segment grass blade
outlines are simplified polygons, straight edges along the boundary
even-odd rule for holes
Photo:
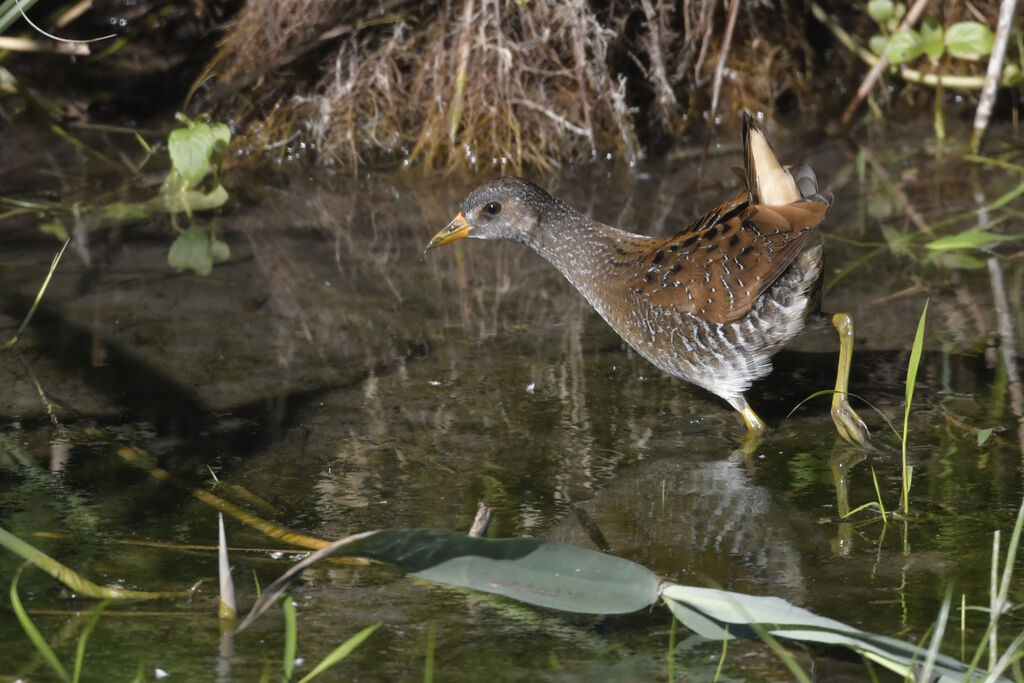
[[[431,621],[428,631],[428,635],[424,667],[424,675],[423,677],[424,683],[433,683],[434,677],[434,660],[436,637],[436,622]]]
[[[909,514],[909,496],[912,474],[907,464],[907,440],[909,417],[923,345],[926,316],[930,300],[926,300],[920,319],[911,351],[907,373],[905,399],[905,409],[902,438],[902,500],[904,514]]]
[[[37,292],[36,296],[21,324],[13,337],[0,347],[0,351],[5,350],[14,346],[30,322],[36,311],[59,263],[71,240],[67,239],[52,261],[47,274],[42,284]]]
[[[70,677],[52,649],[34,624],[21,603],[17,590],[17,585],[21,572],[20,567],[11,583],[10,596],[12,609],[26,634],[36,649],[62,681],[71,681]]]
[[[357,647],[361,644],[376,630],[383,624],[378,623],[367,627],[351,637],[326,656],[318,665],[298,682],[301,683],[306,683],[340,661],[344,659]]]
[[[282,596],[282,606],[285,623],[285,639],[283,659],[283,681],[286,683],[291,680],[293,671],[297,646],[297,626],[296,609],[293,601],[289,595],[286,594]]]
[[[100,617],[109,603],[109,600],[103,600],[95,607],[78,640],[72,680],[77,683],[80,679],[88,639],[98,623]]]
[[[172,592],[152,592],[117,589],[100,586],[86,579],[70,568],[0,527],[0,545],[31,563],[82,596],[105,599],[152,599],[181,597],[188,594],[182,591]]]

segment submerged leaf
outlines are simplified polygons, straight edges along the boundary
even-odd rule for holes
[[[39,229],[41,233],[52,235],[62,242],[66,241],[70,237],[62,220],[56,219],[44,223],[40,224]]]
[[[210,253],[215,263],[220,263],[226,261],[230,258],[230,249],[227,243],[221,240],[215,235],[210,235]]]
[[[172,244],[168,253],[168,262],[171,267],[179,270],[190,269],[203,276],[208,275],[212,269],[213,261],[210,246],[209,236],[196,226],[192,226],[178,236]]]
[[[978,228],[974,228],[954,235],[939,238],[925,244],[925,248],[938,251],[944,251],[960,249],[977,249],[993,243],[1021,239],[1024,235],[1008,235],[989,232]]]
[[[147,219],[152,212],[147,203],[127,202],[111,202],[101,207],[100,215],[101,219],[107,221],[129,222]]]

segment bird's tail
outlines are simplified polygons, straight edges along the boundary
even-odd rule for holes
[[[798,181],[788,169],[782,166],[763,131],[758,127],[749,113],[744,113],[744,120],[742,137],[745,154],[744,162],[747,187],[752,204],[764,204],[776,206],[784,206],[801,200],[817,193],[817,182],[812,170],[806,166],[798,169],[799,183],[805,187],[798,187]],[[810,191],[802,192],[805,188]]]

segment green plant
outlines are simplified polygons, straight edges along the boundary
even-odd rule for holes
[[[36,203],[4,199],[5,203],[16,204],[18,208],[6,215],[35,212],[41,216],[40,230],[63,241],[69,240],[68,223],[83,225],[89,230],[115,224],[138,222],[159,214],[168,214],[177,235],[168,252],[168,265],[180,270],[190,269],[201,275],[208,275],[214,264],[230,258],[229,245],[218,237],[213,226],[200,223],[195,218],[194,213],[218,209],[228,201],[229,195],[221,182],[220,170],[231,135],[226,124],[188,118],[179,113],[176,118],[181,125],[170,132],[167,143],[171,166],[156,195],[145,201],[101,201],[68,205]],[[71,143],[117,166],[124,172],[127,168],[137,174],[153,154],[152,148],[136,134],[145,154],[139,162],[126,167],[112,160],[62,131],[64,137]],[[180,226],[177,218],[184,213],[188,224]]]
[[[920,317],[909,360],[905,388],[905,405],[903,426],[901,438],[901,503],[904,514],[909,514],[909,498],[913,468],[907,464],[907,442],[910,410],[916,382],[916,378],[923,346],[924,331],[928,306],[929,301],[926,301]]]
[[[280,597],[285,623],[285,645],[283,655],[283,676],[282,680],[286,683],[292,679],[297,648],[297,616],[294,603],[289,595],[285,594]],[[338,646],[322,660],[307,674],[300,679],[297,683],[306,683],[322,673],[332,666],[346,658],[350,653],[378,629],[381,624],[377,623],[363,629]]]
[[[988,26],[976,21],[960,21],[946,27],[934,16],[924,17],[918,30],[909,26],[900,28],[900,23],[906,12],[906,5],[888,0],[869,0],[866,7],[867,13],[878,24],[880,31],[869,39],[869,47],[874,54],[880,56],[885,54],[889,63],[895,66],[914,62],[926,56],[931,70],[937,76],[934,112],[934,125],[937,139],[945,138],[945,126],[942,108],[944,67],[953,59],[976,61],[989,55],[993,51],[994,35]],[[1004,81],[1011,82],[1020,77],[1020,68],[1010,63],[1004,69]]]
[[[109,602],[108,600],[103,600],[94,608],[79,637],[76,647],[76,656],[73,668],[73,673],[70,675],[46,640],[30,618],[21,601],[17,589],[18,580],[21,573],[20,568],[11,583],[10,594],[11,607],[23,629],[37,651],[61,681],[76,683],[80,680],[87,642],[99,619]]]

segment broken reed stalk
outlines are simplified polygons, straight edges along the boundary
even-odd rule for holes
[[[716,115],[720,93],[725,63],[730,51],[733,34],[738,14],[739,0],[731,0],[726,28],[719,56],[716,66],[713,84],[710,114],[709,118],[713,121]]]
[[[996,97],[996,93],[1003,68],[1010,31],[1018,0],[1002,0],[994,40],[993,48],[989,58],[988,66],[973,125],[973,132],[971,142],[971,149],[974,154],[978,152],[989,121]]]

